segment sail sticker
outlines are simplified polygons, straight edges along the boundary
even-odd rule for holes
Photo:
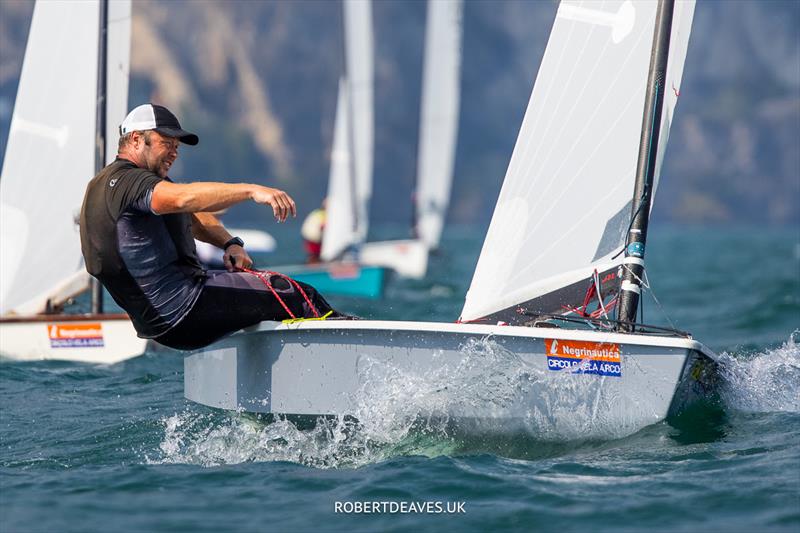
[[[104,341],[101,323],[70,323],[68,324],[49,324],[47,325],[51,348],[97,347],[104,347]]]
[[[555,371],[570,371],[571,373],[600,375],[604,376],[621,377],[621,356],[619,344],[550,339],[544,339],[548,369]]]

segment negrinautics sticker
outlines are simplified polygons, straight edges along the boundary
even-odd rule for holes
[[[50,343],[52,348],[96,347],[104,347],[104,341],[101,323],[64,323],[60,324],[47,324]]]
[[[619,344],[550,339],[544,339],[548,369],[554,371],[563,371],[573,373],[592,374],[606,376],[621,377],[621,358]]]

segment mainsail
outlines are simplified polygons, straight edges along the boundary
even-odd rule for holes
[[[105,163],[108,164],[116,158],[118,148],[119,128],[128,111],[128,92],[130,61],[131,33],[131,0],[115,0],[107,2],[107,16],[106,81],[106,120],[105,143]]]
[[[373,130],[373,68],[371,6],[370,0],[344,0],[343,5],[345,64],[345,73],[339,84],[331,157],[331,162],[327,202],[327,213],[321,257],[325,261],[337,260],[349,248],[356,248],[365,241],[368,229],[368,207],[372,186]]]
[[[98,62],[100,35],[100,1],[37,2],[34,9],[9,135],[0,183],[0,313],[15,312],[22,314],[42,312],[52,292],[82,271],[82,261],[76,221],[86,184],[95,173],[96,121]],[[115,63],[108,70],[108,98],[107,122],[110,128],[121,123],[127,104],[127,88],[130,29],[130,1],[109,2],[108,58]],[[108,137],[115,150],[117,133]]]
[[[580,306],[596,270],[604,292],[618,288],[617,268],[622,262],[621,250],[629,223],[648,70],[657,2],[605,1],[561,2],[489,229],[462,312],[462,321],[486,318],[518,322],[527,319],[516,311],[559,313]],[[658,161],[660,165],[680,84],[681,72],[688,42],[694,1],[677,2],[672,31],[668,76],[675,87],[670,98],[665,98]]]
[[[373,44],[371,0],[343,0],[344,19],[345,53],[350,115],[351,151],[355,176],[356,217],[357,231],[361,243],[366,239],[368,228],[368,210],[372,189],[374,131],[373,106]]]
[[[660,177],[661,167],[665,153],[675,109],[680,93],[684,66],[694,14],[695,0],[677,1],[674,6],[669,55],[666,74],[664,99],[662,107],[662,117],[658,147],[656,168],[654,184],[654,194],[657,189]]]
[[[423,73],[423,80],[417,172],[416,209],[416,228],[418,237],[431,249],[438,247],[449,201],[452,181],[459,112],[462,16],[462,0],[450,0],[446,1],[428,0]]]
[[[350,132],[350,117],[347,94],[347,80],[341,77],[339,85],[332,146],[330,160],[330,172],[326,204],[326,222],[322,244],[321,257],[324,261],[331,261],[336,259],[352,244],[358,240],[355,216],[355,180],[353,179],[351,154],[349,138]]]

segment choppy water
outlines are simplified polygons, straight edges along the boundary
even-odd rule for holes
[[[361,423],[336,419],[315,426],[278,419],[269,423],[246,415],[215,411],[183,400],[182,357],[155,353],[110,367],[62,363],[0,363],[0,531],[165,531],[169,530],[298,531],[316,530],[381,531],[461,529],[473,530],[744,531],[800,531],[800,236],[797,231],[733,230],[681,230],[655,232],[648,250],[649,277],[661,305],[674,323],[723,356],[721,402],[621,439],[540,443],[522,435],[513,439],[452,434],[446,426],[416,418],[417,390],[379,387]],[[431,280],[393,283],[381,304],[332,299],[350,311],[373,318],[456,319],[481,242],[468,231],[447,234],[443,254],[433,259]],[[468,392],[478,399],[502,392],[503,384],[487,379],[473,382]],[[646,306],[646,322],[666,324],[655,301]],[[346,513],[364,502],[377,502],[372,513]],[[487,360],[502,355],[480,346]]]

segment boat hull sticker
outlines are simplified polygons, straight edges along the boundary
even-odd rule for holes
[[[51,348],[71,348],[104,347],[104,339],[101,323],[70,323],[68,324],[49,324],[47,325]]]
[[[550,339],[544,339],[548,369],[552,371],[599,375],[604,376],[621,377],[622,373],[620,348],[619,344]]]

